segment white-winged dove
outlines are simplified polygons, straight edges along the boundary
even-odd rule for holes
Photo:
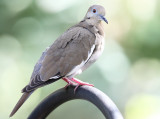
[[[78,80],[73,77],[79,74],[86,69],[97,60],[97,59],[101,54],[103,50],[104,44],[104,31],[101,22],[102,20],[108,23],[104,16],[105,16],[105,8],[99,5],[93,5],[88,9],[87,13],[82,21],[75,25],[70,28],[57,39],[50,47],[45,50],[35,66],[30,80],[29,84],[22,89],[23,94],[11,113],[10,116],[13,116],[16,112],[26,100],[32,93],[34,91],[38,88],[54,82],[62,78],[65,81],[70,85],[74,84],[78,86],[81,85],[85,85],[94,86],[91,84],[89,84]]]

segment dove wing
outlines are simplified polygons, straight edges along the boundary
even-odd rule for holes
[[[94,50],[95,46],[95,35],[88,30],[82,27],[72,27],[63,34],[46,50],[42,55],[40,59],[37,63],[34,69],[31,79],[30,83],[21,91],[26,92],[28,92],[33,90],[44,85],[51,83],[63,77],[68,76],[73,74],[77,71],[88,61],[92,54]]]

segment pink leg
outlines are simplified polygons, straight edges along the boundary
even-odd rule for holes
[[[75,86],[74,93],[75,93],[78,87],[84,85],[91,86],[95,86],[92,84],[90,84],[79,80],[75,78],[72,78],[71,80],[76,83],[77,83],[76,88]]]
[[[69,83],[69,80],[66,78],[62,78],[65,82]]]
[[[66,83],[67,81],[67,85],[64,87],[65,89],[69,86],[74,84],[70,81],[70,80],[66,78],[62,78]]]
[[[65,78],[61,78],[66,82],[67,82],[67,85],[64,87],[66,88],[70,85],[74,85],[77,84],[74,90],[74,94],[75,93],[78,87],[84,85],[91,86],[95,86],[92,84],[90,84],[79,80],[75,78],[69,79]],[[74,83],[75,83],[76,84],[74,84]]]
[[[90,84],[79,80],[75,78],[72,78],[71,80],[79,85],[83,85],[94,86],[93,84]]]

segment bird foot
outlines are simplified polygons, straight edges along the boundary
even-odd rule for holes
[[[66,83],[67,81],[67,85],[63,88],[67,89],[70,85],[74,85],[70,80],[66,78],[62,78]]]
[[[75,78],[70,79],[77,84],[74,90],[74,94],[75,93],[78,87],[81,86],[85,85],[90,86],[94,87],[93,86],[95,85],[91,84],[90,84],[86,82],[81,81]]]
[[[67,85],[63,88],[67,89],[69,85],[70,86],[71,85],[76,86],[74,89],[74,93],[75,93],[78,87],[81,86],[85,85],[90,86],[95,86],[92,84],[90,84],[79,80],[75,78],[67,79],[69,78],[62,78],[66,83],[67,81]]]
[[[70,79],[77,84],[83,86],[81,85],[94,86],[93,84],[90,84],[86,82],[81,81],[75,78]]]

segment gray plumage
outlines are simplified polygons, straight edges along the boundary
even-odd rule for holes
[[[31,77],[30,82],[27,86],[22,89],[23,94],[20,100],[15,107],[12,112],[10,116],[14,115],[14,114],[21,106],[24,102],[30,95],[32,92],[38,88],[56,81],[61,78],[63,77],[67,77],[68,79],[72,78],[86,69],[93,63],[95,62],[102,52],[103,51],[104,43],[104,31],[101,22],[101,20],[107,21],[104,17],[105,13],[105,9],[102,6],[98,5],[94,5],[89,8],[89,9],[86,15],[83,20],[74,26],[70,28],[64,33],[49,47],[45,50],[35,66]],[[93,9],[97,11],[94,13]]]

